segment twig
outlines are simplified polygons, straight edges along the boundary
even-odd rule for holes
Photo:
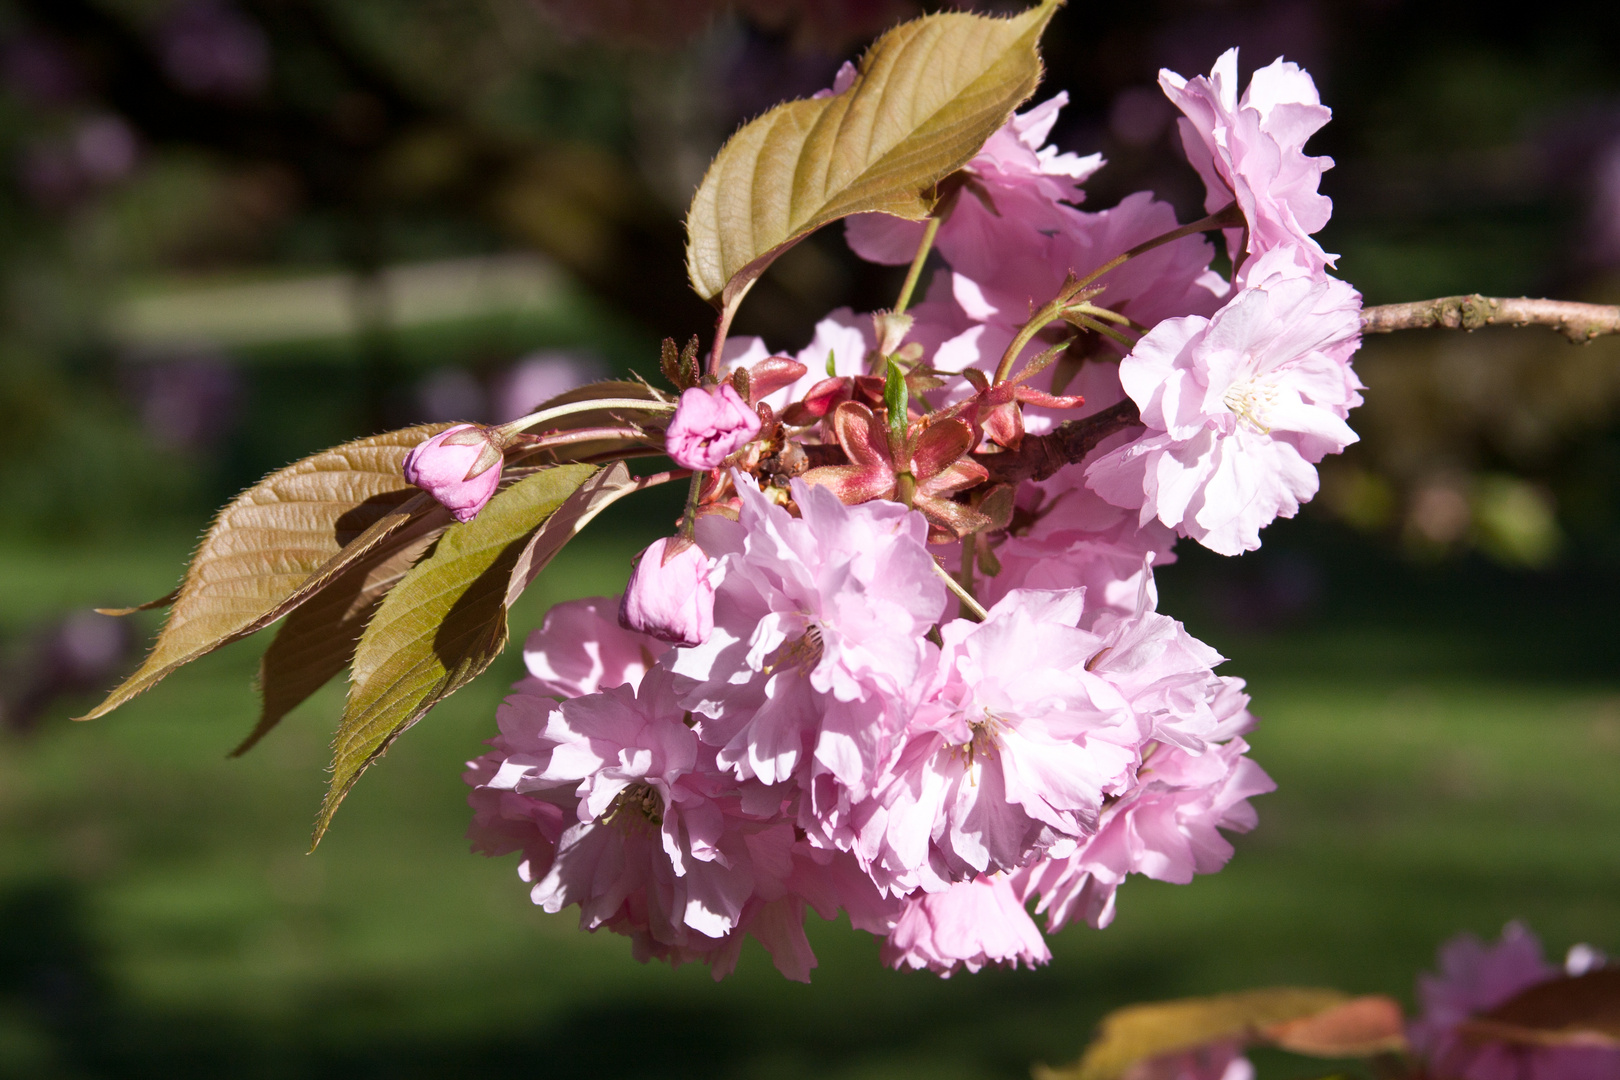
[[[988,469],[990,484],[1014,484],[1026,479],[1040,480],[1050,477],[1065,465],[1083,460],[1104,438],[1139,422],[1139,413],[1134,402],[1127,399],[1093,415],[1064,423],[1043,436],[1025,436],[1017,451],[973,455],[974,460]]]
[[[1620,334],[1620,306],[1602,305],[1544,299],[1487,297],[1474,294],[1364,308],[1361,316],[1363,333],[1387,333],[1399,330],[1439,327],[1472,331],[1487,326],[1546,326],[1557,330],[1572,342],[1583,343],[1607,334]]]

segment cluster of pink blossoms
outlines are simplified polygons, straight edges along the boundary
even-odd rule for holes
[[[1105,927],[1128,874],[1178,882],[1221,868],[1233,852],[1222,832],[1253,826],[1249,797],[1272,789],[1242,738],[1253,724],[1241,680],[1215,674],[1222,657],[1158,610],[1152,568],[1170,561],[1178,535],[1230,555],[1259,546],[1259,530],[1315,494],[1315,463],[1356,439],[1344,421],[1361,388],[1348,363],[1358,343],[1360,295],[1325,272],[1331,260],[1311,238],[1331,209],[1316,187],[1328,160],[1303,155],[1303,142],[1328,118],[1308,74],[1280,60],[1257,72],[1239,100],[1234,50],[1204,79],[1161,74],[1216,217],[1203,228],[1226,230],[1233,277],[1212,270],[1214,248],[1196,229],[1181,237],[1172,208],[1142,192],[1102,212],[1081,211],[1082,183],[1104,163],[1046,147],[1063,95],[1013,117],[943,189],[935,249],[949,266],[905,317],[831,312],[797,358],[777,356],[756,338],[727,341],[722,369],[686,388],[667,434],[667,453],[700,476],[681,533],[644,551],[625,594],[556,606],[525,649],[530,673],[502,706],[492,751],[471,764],[476,846],[490,854],[522,851],[521,875],[546,911],[578,905],[583,926],[631,936],[637,955],[731,970],[746,935],[760,940],[785,976],[805,980],[814,962],[802,928],[807,909],[881,936],[887,963],[939,972],[1049,960],[1043,935],[1078,919]],[[1130,401],[1138,418],[1061,466],[993,479],[1023,443]],[[924,234],[920,224],[872,215],[847,222],[851,248],[873,262],[910,263]],[[1034,327],[1032,313],[1071,293],[1076,307]]]

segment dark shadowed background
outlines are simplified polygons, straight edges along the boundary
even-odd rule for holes
[[[828,84],[840,61],[918,5],[894,0],[0,0],[0,1076],[643,1076],[1009,1078],[1076,1057],[1101,1013],[1134,1000],[1288,982],[1402,996],[1443,937],[1524,917],[1557,956],[1576,940],[1620,949],[1620,649],[1611,625],[1620,587],[1620,341],[1573,348],[1548,331],[1429,332],[1369,341],[1357,362],[1369,403],[1351,418],[1364,441],[1323,467],[1323,495],[1238,561],[1187,548],[1163,577],[1164,607],[1225,653],[1256,696],[1255,756],[1280,783],[1227,871],[1187,886],[1128,883],[1115,926],[1058,935],[1050,968],[939,979],[881,969],[875,942],[841,924],[811,928],[821,965],[809,987],[783,982],[756,948],[731,980],[635,964],[626,942],[531,908],[511,862],[467,855],[461,765],[493,731],[494,705],[521,667],[515,651],[411,733],[355,791],[317,854],[304,855],[342,688],[329,686],[245,759],[224,759],[254,718],[255,639],[199,662],[109,719],[69,723],[132,666],[158,621],[105,619],[90,610],[166,593],[213,509],[266,471],[340,440],[422,419],[508,420],[555,392],[609,373],[655,373],[658,338],[709,332],[708,310],[685,289],[679,218],[709,156],[742,119]],[[1087,193],[1094,209],[1146,186],[1197,217],[1202,196],[1153,77],[1161,65],[1191,76],[1238,44],[1245,73],[1281,54],[1308,66],[1336,117],[1311,146],[1339,161],[1323,182],[1336,214],[1321,240],[1371,304],[1470,291],[1620,302],[1620,9],[1547,2],[1504,17],[1445,0],[1185,0],[1105,5],[1071,1],[1048,33],[1046,86],[1071,95],[1054,141],[1110,159]],[[899,272],[854,261],[833,227],[783,257],[745,304],[737,328],[793,352],[829,308],[891,305]],[[554,600],[618,591],[634,551],[669,527],[674,505],[622,504],[525,596],[513,626],[521,635]],[[1321,1076],[1320,1063],[1263,1058],[1262,1077]]]

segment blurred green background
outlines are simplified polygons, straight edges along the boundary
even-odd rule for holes
[[[1402,996],[1444,937],[1525,918],[1556,956],[1576,940],[1620,949],[1620,664],[1611,621],[1620,597],[1620,346],[1573,347],[1539,330],[1371,340],[1358,361],[1369,403],[1353,418],[1365,440],[1325,467],[1323,497],[1235,562],[1190,549],[1163,576],[1164,607],[1225,653],[1256,696],[1255,756],[1279,782],[1228,870],[1185,887],[1129,882],[1113,927],[1058,935],[1050,968],[940,979],[882,969],[874,941],[839,924],[811,927],[821,965],[809,987],[784,982],[752,946],[733,979],[634,963],[626,942],[530,907],[513,862],[467,855],[461,766],[493,731],[493,707],[521,667],[515,651],[404,739],[352,794],[317,855],[304,855],[342,688],[329,687],[244,760],[224,759],[253,721],[256,640],[205,659],[105,721],[68,723],[133,664],[157,619],[106,620],[87,610],[167,592],[213,508],[269,469],[357,434],[424,419],[504,419],[567,385],[633,369],[652,375],[658,337],[708,332],[705,309],[683,287],[678,219],[708,157],[738,121],[827,84],[839,61],[916,4],[890,0],[0,0],[0,972],[0,1076],[579,1076],[1010,1077],[1077,1057],[1099,1015],[1136,1000],[1288,982]],[[1620,300],[1620,12],[1552,2],[1506,24],[1441,0],[1164,0],[1060,12],[1047,43],[1047,88],[1072,95],[1055,141],[1111,160],[1088,189],[1092,208],[1148,186],[1193,217],[1201,196],[1151,79],[1158,66],[1198,72],[1236,43],[1247,71],[1281,53],[1308,65],[1337,117],[1312,146],[1340,163],[1323,181],[1337,212],[1322,241],[1371,303],[1470,291]],[[895,272],[857,263],[832,229],[784,257],[746,304],[739,328],[793,351],[828,308],[892,303]],[[558,599],[618,591],[633,552],[667,528],[676,508],[656,500],[620,506],[544,576],[513,619],[519,635]],[[1261,1060],[1262,1077],[1321,1076],[1325,1065],[1278,1057]]]

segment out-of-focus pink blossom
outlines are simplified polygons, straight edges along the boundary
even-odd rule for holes
[[[761,425],[758,415],[744,402],[728,382],[715,388],[692,387],[683,392],[666,434],[666,449],[671,459],[684,467],[696,470],[715,469],[757,434]]]
[[[159,29],[159,49],[166,75],[180,88],[193,94],[243,98],[260,92],[268,81],[270,60],[269,43],[262,29],[233,5],[222,0],[190,0],[177,6]]]
[[[1521,992],[1565,973],[1544,959],[1539,939],[1521,923],[1508,923],[1498,943],[1488,944],[1471,934],[1461,934],[1440,947],[1438,974],[1420,974],[1416,988],[1423,1015],[1410,1025],[1408,1034],[1414,1051],[1426,1061],[1432,1074],[1466,1080],[1602,1080],[1620,1075],[1620,1051],[1611,1048],[1522,1046],[1467,1038],[1459,1029],[1468,1019],[1495,1008]]]
[[[1243,245],[1240,229],[1227,230],[1228,247],[1234,262],[1277,249],[1296,249],[1311,272],[1319,273],[1338,257],[1327,255],[1311,236],[1326,225],[1331,215],[1331,201],[1317,191],[1322,173],[1334,163],[1327,157],[1306,157],[1303,144],[1332,117],[1322,104],[1312,78],[1298,65],[1279,59],[1254,74],[1241,99],[1237,97],[1238,51],[1231,48],[1217,60],[1210,74],[1188,80],[1169,70],[1160,71],[1160,86],[1185,116],[1179,123],[1188,158],[1206,183],[1206,208],[1211,214],[1236,201],[1247,223],[1247,242]]]
[[[110,115],[101,115],[86,121],[73,136],[75,156],[86,175],[97,182],[108,183],[122,179],[133,170],[137,162],[139,149],[134,132],[121,118]]]
[[[1362,399],[1348,358],[1359,343],[1360,294],[1335,278],[1306,276],[1284,250],[1257,259],[1252,286],[1241,291],[1210,319],[1194,316],[1164,320],[1141,339],[1121,365],[1120,378],[1148,430],[1141,438],[1094,461],[1085,474],[1092,488],[1114,505],[1139,510],[1143,524],[1154,518],[1224,555],[1258,548],[1260,529],[1278,516],[1292,517],[1317,491],[1316,462],[1358,440],[1344,419]]]
[[[433,436],[412,449],[404,461],[403,469],[405,480],[427,492],[452,512],[457,521],[467,522],[476,516],[494,495],[500,481],[502,460],[492,440],[477,424],[458,424]],[[493,451],[494,461],[479,470],[478,466]]]
[[[621,603],[619,617],[621,625],[627,629],[678,645],[699,645],[709,638],[714,626],[714,589],[710,575],[710,560],[701,548],[689,540],[661,538],[648,547],[637,560]]]
[[[1242,1053],[1242,1041],[1229,1039],[1215,1042],[1189,1050],[1142,1060],[1133,1065],[1128,1074],[1130,1080],[1254,1080],[1255,1072],[1253,1065]]]
[[[654,637],[626,629],[618,621],[619,598],[596,597],[565,602],[552,606],[540,627],[529,634],[522,653],[530,676],[518,684],[518,688],[532,687],[536,692],[568,698],[577,697],[626,684],[635,686],[670,645]]]
[[[510,422],[537,410],[540,404],[561,393],[606,377],[602,362],[592,354],[546,350],[520,357],[496,382],[491,397],[493,420],[498,423]]]
[[[941,892],[920,894],[906,900],[895,926],[883,944],[882,961],[894,968],[930,969],[945,978],[961,968],[973,973],[991,965],[1036,967],[1050,962],[1051,953],[1007,875],[997,874],[960,882]]]

